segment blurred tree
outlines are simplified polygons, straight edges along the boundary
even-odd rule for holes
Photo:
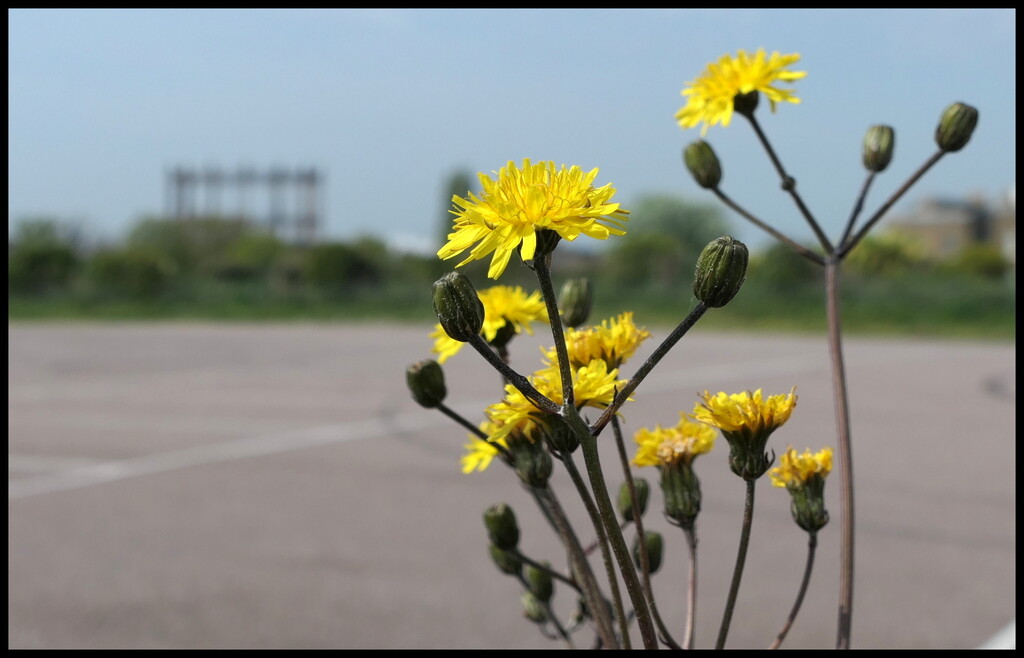
[[[777,289],[784,289],[811,284],[817,289],[823,279],[823,268],[796,253],[787,245],[773,240],[769,246],[751,255],[746,280]]]
[[[351,243],[343,242],[322,243],[311,248],[308,255],[308,276],[310,282],[326,290],[341,293],[356,287],[371,287],[381,284],[386,277],[390,257],[386,245],[377,238],[363,237]]]
[[[915,268],[920,268],[926,264],[923,250],[912,238],[895,233],[886,233],[865,238],[850,252],[845,261],[847,269],[853,273],[871,276],[897,276]]]
[[[235,241],[227,245],[225,253],[217,271],[218,278],[234,281],[250,281],[265,277],[269,274],[275,262],[286,249],[286,245],[270,233],[253,231],[242,235]]]
[[[253,226],[240,218],[213,216],[205,216],[182,220],[159,217],[143,218],[129,233],[127,246],[149,250],[160,253],[169,258],[179,272],[194,272],[206,275],[216,274],[226,261],[228,252],[235,243],[251,233],[264,233],[262,229]]]
[[[67,288],[79,266],[80,262],[77,234],[57,220],[49,218],[24,219],[17,224],[14,237],[9,244],[9,292],[35,294],[52,290]]]
[[[664,195],[649,195],[641,198],[629,208],[630,216],[625,239],[611,238],[607,255],[607,272],[615,284],[629,286],[646,285],[664,289],[692,284],[693,269],[698,255],[705,245],[715,238],[729,233],[729,227],[718,206],[690,202],[680,197]]]
[[[174,265],[166,255],[155,250],[137,247],[128,247],[121,249],[100,251],[91,258],[86,267],[86,279],[95,288],[95,292],[103,296],[125,297],[136,300],[152,299],[163,293],[166,289],[174,272]]]
[[[955,272],[988,279],[1000,279],[1009,271],[1010,263],[998,247],[992,245],[979,243],[966,246],[955,256],[945,264],[947,269]]]

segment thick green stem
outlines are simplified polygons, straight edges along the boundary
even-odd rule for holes
[[[565,514],[550,488],[537,489],[538,497],[545,505],[568,553],[574,575],[579,579],[584,598],[594,620],[598,636],[605,648],[620,648],[603,596],[577,537],[573,531]]]
[[[715,648],[724,649],[737,597],[745,562],[749,541],[753,515],[755,486],[756,480],[746,480],[746,499],[741,533],[736,563],[726,605]]]
[[[600,549],[608,580],[614,608],[622,636],[623,649],[631,649],[628,632],[628,624],[617,579],[606,533],[599,514],[582,477],[573,460],[571,454],[562,454],[562,461],[573,482],[589,516],[597,537],[597,543]]]

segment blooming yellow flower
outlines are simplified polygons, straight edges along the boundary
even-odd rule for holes
[[[470,435],[470,442],[464,445],[468,452],[461,459],[462,472],[467,474],[475,471],[482,471],[486,470],[495,457],[501,453],[493,442],[482,440],[475,436]],[[507,443],[503,438],[494,442],[507,448]]]
[[[504,271],[513,252],[520,247],[523,260],[533,260],[537,244],[536,230],[550,229],[566,240],[573,240],[581,234],[600,239],[625,233],[623,226],[629,212],[610,200],[616,190],[608,184],[596,189],[593,184],[599,169],[585,173],[577,166],[556,168],[553,162],[532,163],[525,158],[521,170],[512,160],[497,173],[496,179],[481,173],[479,177],[483,187],[481,196],[470,193],[468,199],[453,195],[455,221],[447,243],[437,253],[441,259],[450,259],[472,247],[468,256],[458,266],[494,253],[487,275],[495,280]]]
[[[762,437],[766,439],[769,434],[787,421],[796,405],[795,385],[789,394],[774,395],[764,399],[761,388],[752,393],[748,391],[730,395],[723,392],[712,395],[706,390],[703,395],[703,402],[697,402],[692,415],[698,420],[721,429],[726,436],[732,435],[747,438]]]
[[[686,105],[676,112],[675,117],[682,128],[692,128],[704,121],[702,135],[706,134],[708,128],[714,124],[729,125],[734,108],[734,100],[737,95],[757,91],[763,93],[768,99],[773,113],[777,102],[799,103],[800,99],[795,96],[793,91],[775,86],[775,82],[790,82],[806,77],[806,72],[785,70],[800,59],[800,54],[782,55],[776,51],[768,59],[762,47],[752,57],[742,50],[738,51],[736,59],[729,55],[722,56],[717,63],[710,63],[700,77],[688,84],[681,93],[688,98]]]
[[[769,474],[774,487],[799,487],[804,485],[813,477],[824,478],[831,472],[833,451],[828,446],[816,453],[812,453],[809,449],[798,455],[791,445],[780,457],[780,466],[772,469]]]
[[[693,414],[695,419],[720,429],[730,446],[729,464],[733,472],[748,481],[753,481],[762,476],[771,466],[772,460],[765,452],[766,443],[772,432],[787,421],[796,405],[797,399],[794,386],[789,395],[774,395],[765,399],[760,388],[751,394],[749,391],[730,395],[723,392],[713,395],[705,390],[702,401],[696,404]]]
[[[713,447],[717,432],[707,425],[691,421],[685,413],[680,413],[680,422],[674,427],[665,429],[658,424],[653,431],[643,427],[637,431],[634,438],[638,448],[633,463],[638,466],[660,466],[674,464],[680,462],[690,464],[696,456],[709,452]]]
[[[485,314],[481,333],[488,342],[493,341],[501,330],[509,326],[517,333],[525,332],[532,334],[531,323],[535,321],[547,321],[546,307],[538,290],[528,294],[519,286],[492,286],[477,293],[483,305]],[[449,358],[457,353],[465,343],[450,338],[438,323],[430,336],[434,341],[433,352],[438,355],[438,362],[442,364]]]
[[[618,368],[623,362],[634,354],[642,342],[651,336],[650,332],[642,328],[638,328],[634,322],[632,312],[625,312],[612,319],[604,320],[601,325],[578,329],[570,328],[565,331],[565,338],[570,364],[575,368],[601,358],[610,368]],[[549,364],[557,363],[556,351],[553,347],[544,351]]]

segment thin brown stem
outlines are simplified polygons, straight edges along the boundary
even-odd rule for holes
[[[694,527],[691,525],[683,528],[686,537],[690,555],[687,595],[688,607],[686,623],[684,634],[683,645],[686,649],[694,649],[697,583],[697,541]]]
[[[793,607],[784,625],[773,643],[767,648],[774,650],[780,647],[800,610],[810,579],[813,568],[817,542],[816,532],[809,532],[808,549],[807,558],[804,572],[800,587]]]
[[[566,643],[569,649],[576,649],[569,635],[552,610],[549,601],[545,601],[538,598],[534,597],[543,610],[545,615],[548,620],[555,628],[559,637]],[[530,591],[530,586],[526,579],[520,573],[517,578],[526,591]],[[549,634],[543,633],[547,636]]]
[[[510,383],[517,389],[539,409],[548,413],[559,414],[559,406],[542,394],[530,383],[528,379],[514,370],[499,357],[480,335],[474,335],[467,342],[491,364]]]
[[[719,650],[724,649],[736,601],[744,567],[749,541],[753,515],[754,503],[755,480],[746,480],[746,495],[742,527],[737,557],[726,605],[715,648]]]
[[[557,298],[554,290],[549,268],[550,253],[533,261],[533,268],[538,280],[546,307],[556,352],[563,391],[563,404],[567,406],[574,405],[574,390],[572,378],[572,371],[568,356],[561,319],[557,304]]]
[[[796,190],[796,182],[794,178],[788,175],[770,143],[755,117],[753,112],[743,114],[749,121],[764,148],[776,169],[782,183],[782,187],[792,198],[818,239],[826,253],[832,253],[834,248]]]
[[[871,170],[866,177],[855,203],[839,243],[838,242],[840,251],[845,245],[860,213],[863,209],[863,205],[870,187],[877,173]]]
[[[824,260],[821,256],[795,241],[767,224],[736,203],[721,190],[717,188],[712,190],[722,202],[756,226],[789,246],[800,255],[820,265],[824,265]]]
[[[840,260],[832,259],[826,264],[826,285],[829,352],[831,356],[834,399],[836,415],[840,471],[841,521],[840,579],[840,595],[838,615],[837,649],[848,649],[850,645],[853,595],[854,565],[854,530],[855,524],[852,452],[847,385],[842,348],[840,302]]]

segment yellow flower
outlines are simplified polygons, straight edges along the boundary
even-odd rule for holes
[[[802,487],[812,478],[817,477],[823,479],[831,472],[833,451],[828,446],[816,453],[812,453],[809,449],[798,455],[791,445],[780,457],[780,466],[772,469],[769,474],[774,487]]]
[[[634,439],[638,447],[633,463],[638,466],[660,466],[674,464],[680,462],[690,464],[696,456],[709,452],[713,447],[717,432],[707,425],[691,421],[685,413],[680,413],[680,422],[674,427],[666,429],[659,425],[653,430],[642,428],[636,432]]]
[[[794,386],[789,394],[774,395],[764,399],[761,388],[752,393],[747,391],[732,395],[722,392],[712,395],[706,390],[703,395],[703,402],[698,402],[693,411],[693,416],[700,421],[721,429],[725,435],[736,435],[747,438],[767,436],[788,420],[797,402]]]
[[[776,51],[768,59],[762,47],[752,57],[742,50],[738,51],[736,59],[729,55],[722,56],[717,63],[709,64],[701,76],[688,84],[681,93],[688,98],[687,104],[674,115],[681,127],[691,129],[703,121],[702,135],[706,134],[708,128],[716,124],[729,125],[734,108],[734,100],[737,95],[755,91],[762,92],[768,99],[773,113],[777,102],[799,103],[800,99],[795,96],[793,91],[775,86],[775,82],[790,82],[806,77],[806,72],[785,70],[800,59],[800,54],[782,55]]]
[[[601,325],[578,329],[568,328],[565,333],[565,337],[570,363],[575,368],[597,359],[602,359],[609,367],[618,368],[627,359],[633,355],[643,341],[650,337],[650,332],[635,325],[632,312],[624,312],[616,318],[603,321]],[[553,347],[544,351],[549,363],[557,363],[556,351]]]
[[[537,244],[536,231],[543,229],[555,231],[560,237],[572,241],[581,234],[604,240],[610,235],[623,235],[628,212],[610,201],[616,190],[608,184],[596,189],[593,184],[599,169],[585,173],[577,166],[556,168],[553,162],[532,163],[525,158],[521,170],[512,160],[497,173],[497,179],[479,173],[483,189],[481,196],[470,193],[468,199],[453,195],[455,220],[447,244],[437,252],[441,259],[450,259],[472,247],[468,256],[458,266],[494,253],[488,273],[489,278],[497,279],[505,269],[512,253],[521,246],[522,260],[533,260]]]
[[[485,316],[481,332],[488,342],[494,341],[500,332],[508,326],[515,333],[526,332],[532,334],[531,321],[547,321],[547,314],[545,305],[539,291],[528,294],[519,286],[493,286],[478,292],[478,296],[483,304]],[[438,355],[438,362],[442,364],[457,353],[465,343],[450,338],[438,323],[430,336],[434,341],[433,352]]]
[[[749,391],[730,395],[723,392],[713,395],[705,390],[702,401],[696,404],[693,415],[696,420],[719,428],[730,445],[729,464],[733,472],[749,482],[761,477],[770,467],[773,459],[766,454],[765,447],[770,434],[787,421],[796,405],[797,399],[794,386],[789,395],[774,395],[764,399],[761,388],[751,394]]]
[[[461,459],[462,472],[467,474],[476,471],[485,471],[495,457],[501,453],[496,443],[507,449],[507,442],[503,439],[490,440],[484,441],[471,433],[469,443],[465,444],[467,452]],[[480,430],[489,436],[493,433],[494,427],[491,423],[485,422],[480,425]]]

